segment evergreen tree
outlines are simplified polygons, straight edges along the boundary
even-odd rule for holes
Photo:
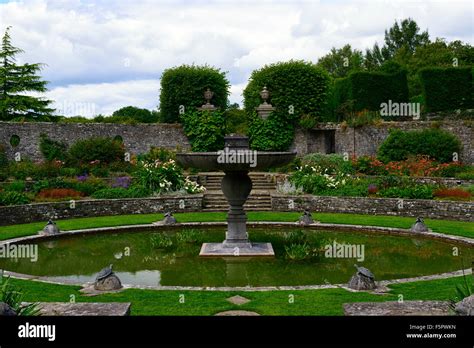
[[[0,54],[0,120],[7,121],[16,119],[31,120],[48,120],[54,110],[48,106],[52,101],[41,98],[32,96],[25,94],[28,92],[46,92],[47,81],[43,81],[38,74],[42,67],[41,63],[17,65],[15,57],[24,51],[19,48],[14,47],[11,43],[11,38],[9,33],[10,27],[8,27],[2,39]]]

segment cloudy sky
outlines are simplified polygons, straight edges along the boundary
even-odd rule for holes
[[[474,2],[470,0],[422,1],[381,0],[259,1],[241,1],[237,0],[217,1],[97,0],[0,0],[0,31],[11,25],[14,45],[26,51],[18,57],[20,62],[41,62],[47,64],[43,71],[44,78],[50,82],[47,97],[56,101],[55,107],[70,115],[81,113],[89,117],[97,113],[108,114],[123,106],[132,105],[153,109],[159,104],[160,77],[164,69],[182,64],[209,64],[226,71],[232,86],[231,102],[241,103],[243,89],[247,83],[251,71],[268,63],[292,59],[316,60],[334,47],[340,47],[347,43],[358,49],[370,48],[376,41],[383,42],[384,30],[398,20],[409,17],[415,19],[423,31],[428,28],[431,38],[443,37],[449,40],[459,39],[474,45]]]

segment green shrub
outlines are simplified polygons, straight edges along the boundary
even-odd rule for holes
[[[382,103],[386,103],[390,100],[393,102],[408,102],[408,89],[406,71],[402,70],[391,74],[380,72],[353,72],[346,78],[334,80],[334,104],[336,109],[336,113],[340,118],[342,113],[347,113],[364,110],[379,111]],[[343,110],[337,110],[343,106]]]
[[[279,113],[275,112],[269,115],[268,119],[264,120],[259,117],[255,111],[249,115],[249,127],[248,131],[251,148],[255,150],[264,151],[286,151],[292,144],[294,136],[294,125]]]
[[[107,188],[103,189],[93,192],[91,196],[96,199],[112,199],[133,198],[137,198],[146,197],[150,195],[149,191],[143,188],[139,187],[131,187],[126,189],[124,188],[118,187],[116,188]]]
[[[183,172],[181,167],[177,166],[175,160],[170,160],[164,163],[159,161],[151,162],[141,162],[135,172],[135,177],[138,184],[151,192],[164,193],[172,191],[176,191],[182,188],[185,182]]]
[[[354,173],[354,170],[351,161],[345,160],[343,156],[338,154],[327,154],[313,153],[303,157],[302,164],[313,166],[318,166],[325,169],[327,174],[333,174],[340,173],[347,174]]]
[[[72,160],[78,163],[88,163],[98,161],[101,163],[110,163],[124,161],[124,148],[122,143],[111,138],[105,137],[94,137],[88,139],[80,140],[72,145],[69,151]]]
[[[312,126],[323,119],[329,97],[329,76],[326,71],[309,62],[292,60],[287,62],[281,62],[265,66],[252,72],[249,82],[244,91],[244,106],[249,119],[249,127],[248,132],[253,148],[260,150],[285,150],[290,146],[294,136],[294,126],[300,122],[308,127]],[[262,102],[260,93],[265,85],[270,92],[270,103],[277,109],[270,116],[266,122],[255,116],[254,111]]]
[[[4,168],[8,166],[8,160],[5,148],[4,146],[0,144],[0,168]]]
[[[26,186],[25,182],[23,181],[16,181],[6,185],[4,188],[5,191],[10,191],[21,192],[19,193],[25,192]]]
[[[427,111],[433,112],[437,111],[461,109],[469,109],[474,108],[472,67],[452,67],[446,68],[434,67],[420,70],[419,74],[422,86],[423,96]]]
[[[163,122],[170,123],[179,122],[180,106],[184,106],[186,112],[194,109],[203,105],[205,101],[204,96],[204,91],[209,87],[214,94],[211,103],[217,107],[225,110],[227,106],[230,85],[224,73],[213,67],[208,66],[182,65],[182,66],[166,69],[163,73],[161,79],[160,108]]]
[[[38,180],[46,178],[57,177],[60,172],[60,166],[52,162],[47,162],[36,164],[29,160],[26,160],[18,162],[14,161],[10,162],[8,169],[9,174],[16,179],[20,180],[24,180],[27,178],[31,178],[35,180]]]
[[[432,199],[433,197],[434,186],[430,185],[415,185],[407,187],[390,187],[386,189],[380,191],[380,196],[384,197],[395,198],[418,199]]]
[[[212,111],[214,112],[207,111],[189,110],[181,116],[184,130],[191,144],[192,150],[196,152],[216,151],[224,148],[224,135],[226,134],[225,123],[222,111]]]
[[[377,157],[383,162],[398,161],[406,160],[409,156],[426,155],[435,160],[445,163],[453,161],[453,153],[459,154],[461,149],[461,144],[457,137],[447,131],[432,128],[423,130],[403,131],[398,129],[392,130],[387,138],[379,148]]]
[[[165,162],[171,159],[175,160],[176,156],[176,153],[170,150],[164,148],[156,147],[152,146],[149,151],[149,152],[142,154],[138,155],[137,158],[138,161],[153,162],[157,160],[161,162]]]
[[[61,142],[49,139],[46,134],[41,134],[40,139],[40,150],[44,158],[48,161],[58,160],[62,161],[66,161],[67,157],[67,145]]]
[[[462,172],[455,175],[456,178],[463,180],[474,180],[474,170],[469,170],[471,171]]]
[[[19,205],[31,203],[29,198],[26,194],[14,191],[0,191],[0,206]]]

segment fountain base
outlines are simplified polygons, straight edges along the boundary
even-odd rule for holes
[[[220,257],[224,256],[235,257],[243,256],[252,257],[261,257],[263,256],[270,257],[274,256],[274,251],[271,243],[257,243],[246,242],[242,243],[203,243],[199,256],[210,257]]]

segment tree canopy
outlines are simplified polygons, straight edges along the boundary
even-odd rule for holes
[[[38,73],[42,68],[42,64],[38,63],[32,64],[17,64],[16,56],[24,51],[19,48],[15,47],[11,44],[10,27],[8,27],[2,39],[0,51],[0,120],[8,121],[18,119],[30,120],[34,119],[39,120],[47,120],[54,110],[48,106],[52,102],[43,98],[31,96],[26,93],[30,92],[43,93],[47,91],[47,81],[43,81]]]

